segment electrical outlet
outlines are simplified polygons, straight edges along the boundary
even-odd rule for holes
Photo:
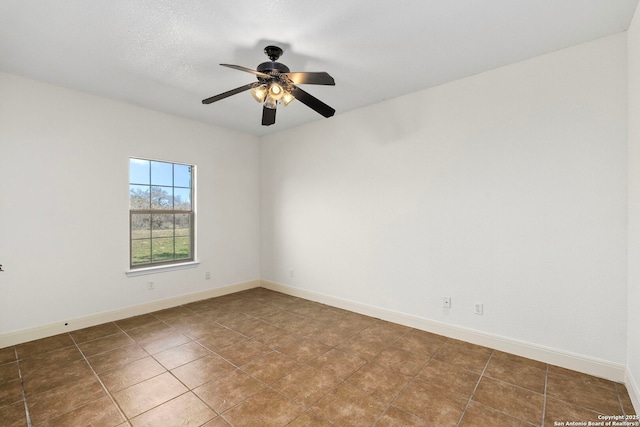
[[[209,272],[205,272],[205,280],[210,280],[211,278],[211,273]]]
[[[443,297],[443,308],[451,308],[451,297]]]
[[[155,283],[153,281],[149,281],[148,284],[148,290],[154,290],[155,288]]]
[[[294,269],[292,268],[290,268],[289,273],[290,273],[290,277],[294,277]]]
[[[474,314],[481,315],[483,315],[483,304],[478,302],[477,302],[475,303],[474,304]]]

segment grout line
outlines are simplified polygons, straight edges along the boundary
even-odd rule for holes
[[[619,404],[621,409],[620,413],[624,415],[632,415],[630,414],[626,414],[624,406],[621,399],[620,392],[619,388],[618,383],[613,383],[615,384],[616,392]]]
[[[130,425],[129,418],[125,415],[120,406],[115,400],[112,395],[106,387],[93,367],[82,350],[80,348],[78,344],[71,334],[69,335],[73,342],[76,347],[91,370],[91,371],[100,384],[103,389],[110,400],[114,405],[129,427]],[[116,325],[118,328],[120,326]]]
[[[483,378],[487,368],[495,352],[495,350],[493,350],[490,355],[486,363],[472,392],[469,397],[464,409],[463,410],[456,426],[460,426],[460,424],[462,421],[466,412],[472,401],[474,395],[479,385]]]
[[[373,425],[380,421],[380,420],[388,411],[394,404],[403,392],[414,382],[421,371],[433,360],[435,356],[440,350],[450,339],[448,337],[433,354],[429,357],[427,361],[420,369],[415,375],[411,376],[409,380],[400,390],[395,396],[388,404],[387,408],[383,412],[375,421]],[[400,409],[418,418],[423,419],[423,418],[413,413]],[[394,343],[397,339],[393,341]]]
[[[546,367],[545,382],[543,396],[543,402],[542,421],[541,426],[544,427],[545,423],[546,410],[547,402],[547,392],[548,380],[549,370],[549,366],[547,363]]]
[[[20,367],[20,363],[17,352],[17,347],[14,347],[14,352],[16,359],[21,387],[21,390],[23,398],[26,419],[28,427],[32,427],[32,424],[29,410],[27,402],[26,393],[24,387],[24,379],[23,379]]]

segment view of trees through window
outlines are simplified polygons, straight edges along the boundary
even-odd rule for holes
[[[192,205],[193,193],[193,166],[181,164],[131,158],[130,165],[129,191],[130,195],[130,264],[132,268],[153,265],[188,261],[193,259],[193,209]]]

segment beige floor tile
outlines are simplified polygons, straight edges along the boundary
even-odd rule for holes
[[[303,412],[302,408],[274,391],[266,390],[251,397],[223,414],[223,416],[231,422],[234,427],[253,427],[257,426],[266,427],[270,427],[285,426]]]
[[[302,366],[299,363],[283,354],[275,351],[274,351],[262,357],[246,364],[241,368],[246,372],[255,378],[267,384],[270,384],[278,380]]]
[[[93,377],[84,378],[79,381],[67,383],[59,387],[28,397],[28,405],[31,419],[34,425],[36,425],[50,419],[58,417],[68,412],[86,405],[105,396],[104,390],[97,379]]]
[[[67,346],[47,353],[39,354],[33,357],[24,360],[20,360],[19,364],[22,377],[27,378],[36,377],[40,375],[48,374],[53,370],[58,370],[71,363],[83,359],[83,356],[76,346]]]
[[[245,340],[216,352],[235,366],[241,366],[263,356],[271,351],[269,347],[255,340]]]
[[[12,381],[20,378],[18,366],[18,361],[2,364],[0,364],[0,385],[5,382]]]
[[[480,378],[480,374],[465,370],[463,368],[433,359],[420,371],[416,377],[418,379],[460,395],[467,398],[471,396]]]
[[[70,332],[71,337],[73,338],[76,343],[80,343],[93,340],[118,333],[121,330],[112,322],[103,324]]]
[[[206,383],[198,388],[194,389],[194,393],[200,397],[205,402],[218,413],[222,413],[257,393],[264,390],[265,386],[247,374],[239,370],[235,370],[230,373],[222,377]]]
[[[14,379],[16,380],[4,381],[0,382],[0,407],[23,401],[23,391],[21,381],[20,379]]]
[[[112,394],[114,398],[124,413],[128,418],[132,418],[174,398],[188,391],[186,387],[177,380],[171,374],[167,372]]]
[[[392,406],[384,414],[375,425],[378,427],[409,427],[407,426],[416,427],[434,427],[434,424],[416,416]]]
[[[345,383],[339,386],[313,405],[312,411],[322,417],[339,426],[364,427],[372,425],[374,421],[378,419],[386,409],[388,404],[365,393],[353,386]]]
[[[176,377],[190,389],[193,389],[205,383],[220,377],[234,370],[235,367],[216,354],[212,354],[180,366],[171,371]]]
[[[213,411],[192,393],[188,392],[179,396],[148,411],[132,419],[131,423],[133,427],[148,427],[169,426],[192,427],[198,427],[214,418],[218,415]]]
[[[603,415],[585,408],[552,398],[547,398],[545,410],[545,425],[552,426],[556,425],[556,423],[566,423],[566,421],[583,422],[587,423],[590,421],[595,422],[602,421],[598,419],[598,415]]]
[[[32,375],[24,380],[24,389],[27,397],[60,387],[66,384],[73,383],[85,379],[93,379],[95,378],[92,370],[84,359],[78,359],[62,365],[60,363],[52,365],[50,370],[39,370],[38,375]]]
[[[112,393],[116,392],[166,372],[164,367],[151,357],[145,357],[129,364],[112,370],[101,373],[99,376],[106,388]]]
[[[157,311],[150,314],[162,321],[173,319],[177,317],[189,316],[195,313],[182,306],[177,306],[179,307],[174,307],[162,310]]]
[[[421,356],[431,357],[441,348],[448,339],[445,337],[427,332],[418,330],[412,330],[392,343],[396,347]]]
[[[438,360],[448,363],[473,372],[481,373],[484,369],[489,359],[490,354],[483,350],[474,350],[474,347],[465,348],[459,344],[455,344],[448,340],[435,354],[433,357]]]
[[[21,401],[14,404],[9,405],[5,406],[0,405],[0,419],[5,427],[23,427],[27,425],[26,413],[25,409],[24,402]]]
[[[528,365],[501,358],[496,358],[492,357],[484,373],[485,376],[512,384],[540,393],[544,393],[547,373],[546,370],[539,369]]]
[[[211,352],[196,342],[190,342],[171,348],[155,354],[153,356],[156,360],[162,364],[165,368],[170,370],[203,357],[211,354]]]
[[[17,360],[15,347],[11,346],[12,347],[0,348],[0,365],[11,362],[13,362]]]
[[[210,333],[211,328],[215,325],[210,321],[197,314],[190,314],[192,315],[181,316],[169,319],[164,322],[175,328],[188,337],[192,339],[197,339],[205,336]]]
[[[310,411],[308,411],[297,417],[294,421],[287,425],[287,427],[332,427],[334,426],[324,419]]]
[[[149,356],[149,354],[137,344],[131,344],[126,346],[109,351],[87,358],[88,362],[97,373],[103,372],[127,365],[135,361]]]
[[[460,427],[477,427],[498,426],[521,427],[531,427],[538,424],[532,424],[510,416],[493,408],[472,401],[467,408],[460,424]]]
[[[231,427],[229,423],[221,416],[218,416],[205,424],[201,427]]]
[[[392,402],[400,392],[407,384],[411,378],[387,367],[373,363],[368,363],[362,367],[352,375],[348,377],[347,382],[362,391],[378,399],[388,402]]]
[[[376,335],[367,335],[357,334],[340,343],[337,348],[355,353],[366,360],[371,361],[377,357],[382,351],[389,347],[389,341],[382,336]]]
[[[77,425],[97,427],[110,427],[119,425],[125,421],[123,416],[109,397],[106,396],[82,406],[55,418],[51,418],[39,426],[46,427],[65,427]]]
[[[272,385],[272,387],[303,407],[308,408],[340,383],[343,380],[334,375],[329,370],[316,369],[309,366],[305,366],[284,377]]]
[[[484,377],[483,377],[473,395],[473,400],[516,418],[534,424],[538,425],[542,424],[544,401],[544,395],[514,385]]]
[[[468,402],[468,399],[456,394],[450,393],[441,388],[419,380],[413,380],[402,392],[394,404],[398,408],[415,415],[427,421],[438,425],[449,426],[453,426],[459,421]],[[429,401],[429,405],[424,403]]]
[[[118,333],[82,343],[78,344],[78,346],[82,352],[87,358],[95,355],[114,350],[114,349],[127,346],[135,343],[135,341],[123,332],[118,332]]]
[[[336,377],[344,379],[368,362],[354,353],[336,349],[335,348],[323,354],[317,358],[309,362],[309,366],[318,369],[322,369],[326,370]]]
[[[146,314],[142,315],[136,316],[121,320],[115,322],[118,327],[127,332],[137,328],[143,327],[154,323],[158,323],[159,319],[150,314]]]
[[[373,361],[403,375],[414,376],[425,366],[429,359],[429,357],[423,356],[394,347],[389,347],[381,352]]]
[[[278,347],[275,349],[300,363],[306,363],[316,358],[330,350],[331,350],[331,347],[308,338],[302,338],[285,344]]]
[[[16,347],[19,359],[24,359],[55,350],[74,345],[74,343],[69,334],[61,334],[17,345]]]
[[[213,352],[218,352],[230,346],[248,340],[246,336],[226,328],[219,326],[212,326],[210,329],[208,334],[198,339],[197,342]]]
[[[604,414],[620,414],[623,412],[618,396],[617,389],[613,389],[609,388],[608,384],[604,387],[592,384],[588,386],[580,375],[559,376],[550,374],[547,379],[547,393],[548,397],[560,400]]]

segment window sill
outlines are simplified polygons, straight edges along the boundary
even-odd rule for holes
[[[197,261],[188,262],[177,264],[165,265],[149,267],[128,270],[125,273],[127,277],[133,277],[152,274],[161,273],[171,271],[193,268],[197,267],[200,263]]]

